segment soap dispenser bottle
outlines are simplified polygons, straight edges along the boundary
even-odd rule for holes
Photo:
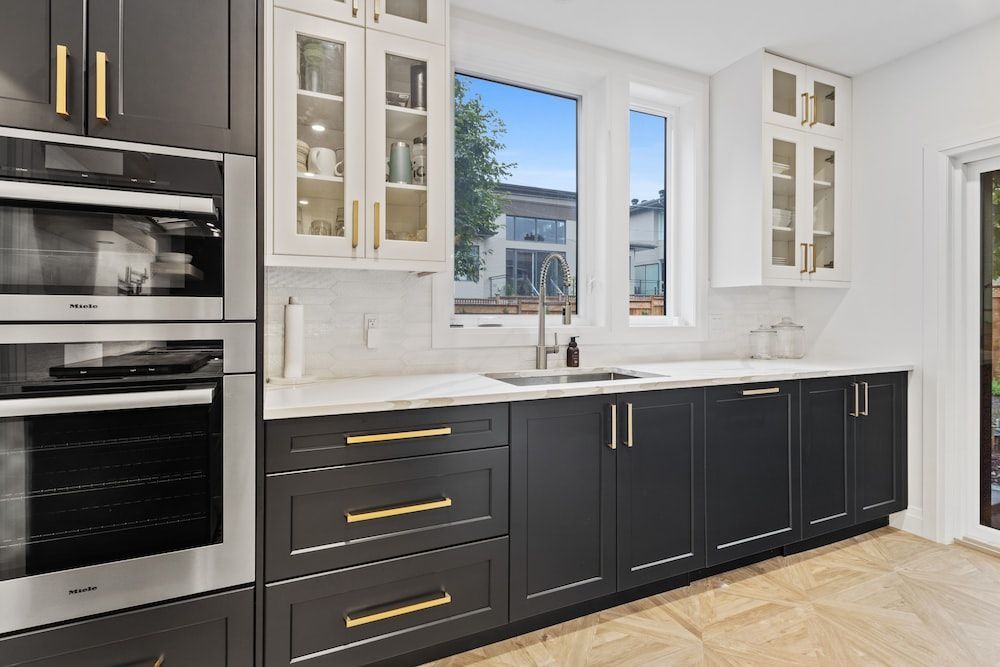
[[[571,337],[569,345],[567,346],[566,359],[566,363],[567,367],[575,368],[580,366],[580,353],[578,345],[576,341],[576,336]]]

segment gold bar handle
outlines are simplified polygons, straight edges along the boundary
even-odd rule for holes
[[[859,391],[860,387],[858,383],[852,383],[854,390],[854,411],[848,414],[853,417],[860,417],[860,400]]]
[[[454,503],[451,498],[446,497],[438,500],[428,501],[402,506],[365,511],[356,513],[350,512],[345,513],[347,523],[354,523],[409,514],[449,507]]]
[[[443,596],[429,600],[369,615],[354,618],[349,615],[345,615],[345,624],[347,628],[351,628],[400,616],[452,603],[451,595],[446,592],[441,595]]]
[[[817,100],[815,95],[810,95],[811,107],[811,117],[810,121],[809,126],[812,127],[818,124],[817,115]]]
[[[106,124],[109,123],[109,119],[107,109],[107,68],[108,60],[107,53],[102,51],[96,51],[96,83],[95,87],[96,97],[95,103],[96,109],[96,118]]]
[[[800,274],[804,274],[808,272],[808,244],[802,242],[800,245],[802,249],[802,257],[803,267],[800,271]]]
[[[869,383],[865,382],[861,382],[864,392],[864,410],[860,412],[860,416],[869,416]]]
[[[610,420],[611,434],[610,442],[608,443],[608,447],[613,450],[617,449],[617,430],[618,426],[617,421],[617,404],[613,402],[610,405],[611,416]]]
[[[374,249],[376,250],[380,249],[381,241],[381,219],[380,221],[381,206],[381,202],[375,202],[374,207]]]
[[[352,9],[352,16],[353,18],[357,18],[359,13],[359,0],[353,0]]]
[[[628,448],[632,448],[634,446],[633,423],[633,404],[629,402],[626,404],[627,410],[627,439],[625,444]]]
[[[165,655],[160,655],[155,661],[152,666],[153,667],[163,667],[164,664],[165,666]]]
[[[353,212],[352,235],[352,248],[356,249],[359,244],[359,200],[353,200]]]
[[[780,393],[780,387],[773,387],[771,388],[756,389],[746,390],[742,390],[741,393],[742,396],[752,396],[769,395],[776,394]]]
[[[380,20],[381,16],[381,11],[380,4],[381,0],[374,0],[374,20],[377,24]]]
[[[808,93],[801,93],[802,103],[802,115],[803,117],[801,123],[804,127],[809,121]]]
[[[453,432],[451,427],[442,427],[438,428],[411,431],[354,436],[347,436],[346,441],[347,445],[376,443],[438,436],[449,435]]]
[[[55,110],[57,114],[63,118],[68,119],[70,115],[68,108],[68,70],[69,50],[66,45],[60,44],[56,46],[56,97]]]
[[[816,251],[816,247],[815,243],[809,245],[811,251],[812,259],[812,269],[808,271],[811,275],[817,273]]]

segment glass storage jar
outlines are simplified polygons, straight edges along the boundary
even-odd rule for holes
[[[791,318],[784,317],[771,327],[776,333],[776,343],[775,354],[776,358],[793,359],[799,359],[805,356],[804,333],[804,327],[793,322]]]
[[[769,326],[762,326],[750,332],[750,359],[773,359],[776,345],[777,332]]]

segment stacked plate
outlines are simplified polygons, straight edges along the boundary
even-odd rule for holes
[[[305,142],[299,139],[296,143],[297,171],[306,173],[307,169],[308,158],[310,150],[310,146]]]
[[[784,227],[791,227],[794,221],[794,211],[785,209],[773,208],[772,211],[772,222],[773,226]]]

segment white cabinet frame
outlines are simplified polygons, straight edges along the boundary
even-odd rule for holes
[[[444,44],[446,35],[446,17],[447,9],[446,0],[410,0],[414,2],[424,2],[426,6],[426,21],[413,20],[390,12],[393,2],[398,0],[367,0],[367,16],[366,21],[367,27],[401,36],[422,40],[436,44]]]
[[[274,0],[275,7],[280,7],[356,25],[364,28],[369,5],[373,0]]]

